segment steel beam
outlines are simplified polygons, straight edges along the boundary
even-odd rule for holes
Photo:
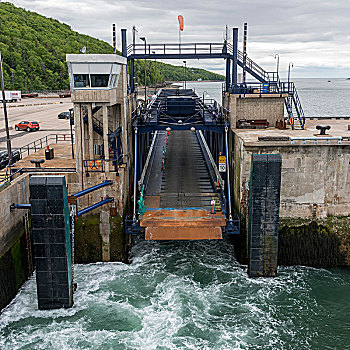
[[[123,57],[127,57],[127,39],[126,35],[127,31],[126,29],[121,29],[122,41],[122,55]]]
[[[134,64],[134,60],[132,59],[130,60],[129,61],[129,75],[130,83],[129,81],[131,93],[133,93],[135,92],[135,88],[134,75],[135,75],[134,70],[135,72]]]
[[[112,180],[107,180],[102,183],[91,187],[83,190],[72,195],[73,197],[78,198],[89,193],[106,186],[114,184]]]
[[[233,57],[232,76],[232,84],[235,85],[237,84],[237,71],[238,65],[237,67],[238,61],[237,55],[238,49],[238,28],[233,28]]]
[[[90,206],[85,208],[78,212],[77,216],[80,217],[80,216],[89,212],[107,203],[115,201],[113,197],[109,197],[105,199]]]
[[[231,201],[230,188],[230,174],[229,169],[228,154],[229,156],[228,149],[228,128],[226,125],[225,130],[225,139],[226,157],[226,165],[227,183],[227,197],[229,213],[229,220],[232,221]]]
[[[165,130],[169,127],[173,130],[189,130],[193,127],[197,130],[207,130],[220,133],[223,133],[224,131],[225,126],[213,125],[209,126],[194,124],[191,124],[187,125],[159,125],[141,126],[137,126],[138,130],[138,133],[141,134],[158,130],[161,131],[161,130]]]
[[[137,169],[138,157],[137,159],[138,153],[138,129],[139,128],[135,127],[135,137],[134,156],[134,194],[133,213],[133,221],[136,222],[137,220],[136,212],[137,196]]]
[[[231,60],[232,59],[228,58],[226,60],[226,78],[225,76],[226,80],[226,91],[229,91],[230,85],[230,66]]]
[[[223,58],[228,58],[232,56],[228,53],[215,53],[209,54],[211,53],[201,54],[186,54],[182,53],[182,54],[177,53],[171,54],[162,54],[158,53],[152,54],[145,53],[147,54],[138,53],[140,54],[132,54],[128,56],[128,59],[151,59],[149,60],[158,59],[202,59]]]

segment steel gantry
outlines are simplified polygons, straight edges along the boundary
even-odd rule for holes
[[[163,194],[172,197],[176,191],[177,196],[187,196],[185,202],[208,210],[208,204],[214,195],[218,200],[220,208],[226,220],[225,227],[227,233],[239,233],[239,219],[233,215],[231,207],[228,150],[229,113],[213,99],[202,99],[189,89],[160,89],[145,109],[135,110],[133,117],[134,137],[134,198],[132,219],[127,219],[126,223],[131,233],[141,231],[138,222],[140,211],[140,204],[144,199],[144,189],[147,195],[160,195],[161,184],[170,188]],[[184,136],[174,136],[174,142],[180,147],[175,157],[174,153],[167,158],[166,153],[168,137],[163,136],[170,133],[175,133],[180,131],[185,132]],[[200,157],[204,162],[205,170],[195,158],[196,167],[190,162],[183,166],[184,158],[188,159],[188,152],[193,153],[195,157]],[[218,169],[218,158],[226,154],[226,173],[220,173]],[[163,206],[183,206],[177,198],[175,201],[163,199]],[[199,200],[188,193],[192,187],[201,192]],[[165,169],[164,164],[153,165],[166,160],[169,171],[162,173]],[[187,144],[186,154],[180,154],[184,146],[178,142]],[[182,176],[186,177],[185,184],[181,185],[182,181]],[[158,176],[158,183],[154,183],[153,178]],[[178,184],[181,188],[177,188]]]
[[[247,56],[245,44],[243,53],[238,48],[238,28],[233,28],[232,43],[226,40],[220,43],[175,43],[153,44],[147,43],[145,39],[144,44],[135,44],[135,36],[133,36],[133,43],[128,46],[126,36],[126,29],[122,29],[122,55],[128,59],[130,77],[129,84],[129,90],[132,94],[135,90],[135,70],[134,63],[135,59],[153,60],[160,59],[215,59],[220,58],[226,60],[225,91],[234,94],[244,94],[249,93],[258,87],[254,84],[246,83],[245,78],[246,72],[259,82],[259,90],[264,93],[275,93],[280,95],[285,94],[285,104],[289,121],[293,129],[299,128],[304,130],[305,124],[305,115],[294,83],[288,80],[288,82],[281,82],[278,72],[268,72]],[[244,79],[243,83],[238,83],[237,77],[238,67],[242,67],[244,74]]]

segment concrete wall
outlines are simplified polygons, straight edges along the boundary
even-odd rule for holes
[[[247,222],[248,186],[250,178],[251,154],[281,153],[282,161],[281,196],[280,208],[278,264],[289,265],[302,265],[318,267],[350,266],[350,165],[350,144],[320,144],[292,145],[288,143],[272,145],[266,145],[262,143],[258,147],[257,142],[245,142],[235,134],[233,138],[231,173],[233,177],[232,191],[235,209],[240,213],[242,228],[241,235],[235,241],[237,258],[242,262],[247,262],[247,233],[245,229]]]
[[[231,127],[232,129],[236,128],[236,123],[239,119],[252,120],[266,120],[269,122],[269,126],[275,126],[276,122],[284,118],[284,97],[274,94],[250,94],[242,95],[225,93],[223,96],[223,106],[230,111],[231,123]]]
[[[10,211],[10,205],[13,203],[28,203],[29,185],[29,176],[23,174],[9,186],[0,191],[0,256],[0,310],[8,304],[15,296],[18,290],[24,282],[29,277],[28,262],[27,245],[24,226],[24,218],[23,220],[24,211],[20,210]]]
[[[234,154],[234,197],[236,205],[243,208],[245,204],[245,182],[249,181],[251,154],[256,153],[277,153],[282,155],[282,175],[281,194],[280,217],[299,218],[324,218],[331,215],[336,216],[350,216],[350,145],[298,145],[278,146],[245,146],[240,138],[235,137]]]
[[[10,205],[13,203],[29,203],[29,179],[28,175],[22,175],[11,183],[11,185],[3,189],[0,193],[0,223],[1,221],[0,230],[0,254],[10,246],[17,237],[19,233],[15,229],[19,223],[23,222],[23,217],[24,211],[20,210],[10,211]]]

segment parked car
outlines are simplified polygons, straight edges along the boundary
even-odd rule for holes
[[[0,170],[6,167],[8,163],[8,152],[6,151],[0,151]]]
[[[0,170],[5,168],[8,164],[9,160],[8,153],[7,151],[0,151]],[[21,153],[17,150],[16,150],[12,152],[12,156],[13,164],[21,159]]]
[[[70,117],[70,112],[68,111],[64,111],[66,112],[60,112],[62,113],[58,114],[58,119],[69,119]]]
[[[25,130],[29,132],[30,131],[38,131],[39,129],[39,123],[36,121],[23,121],[15,125],[15,130]]]

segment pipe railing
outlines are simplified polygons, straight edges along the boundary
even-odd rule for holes
[[[23,154],[30,155],[31,151],[37,152],[37,151],[50,145],[53,140],[57,145],[57,143],[62,142],[72,142],[71,134],[50,134],[38,139],[33,141],[29,143],[14,150],[15,153],[15,151],[19,151],[22,157]],[[74,142],[74,136],[73,138],[73,144]]]
[[[129,45],[127,51],[128,55],[135,54],[145,54],[150,56],[160,54],[171,54],[178,53],[182,54],[184,50],[186,54],[223,54],[224,43],[168,43],[163,44],[146,44],[146,53],[145,50],[145,44],[134,44]]]
[[[153,153],[155,146],[156,138],[157,140],[158,131],[155,131],[150,148],[148,154],[141,176],[140,180],[138,181],[139,191],[141,191],[143,184],[144,186],[144,181],[146,173],[147,172],[151,157]]]
[[[222,178],[220,173],[219,172],[216,164],[215,161],[212,156],[211,152],[202,132],[203,131],[196,131],[198,138],[201,144],[203,145],[207,155],[210,161],[210,163],[219,182],[219,183],[222,190],[224,192],[225,182]]]

